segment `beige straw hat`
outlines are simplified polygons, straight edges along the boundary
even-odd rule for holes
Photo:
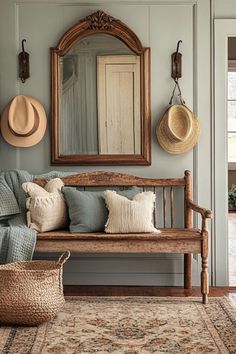
[[[180,154],[188,151],[192,149],[197,143],[199,138],[200,132],[199,122],[193,112],[189,108],[182,104],[178,105],[173,105],[168,108],[163,117],[159,120],[156,131],[158,141],[162,148],[168,152],[172,154]]]
[[[4,138],[8,143],[14,146],[21,147],[29,147],[34,145],[38,143],[43,137],[45,133],[47,124],[47,120],[45,111],[41,103],[31,96],[27,96],[19,95],[12,99],[5,108],[2,115],[1,120],[1,131]]]

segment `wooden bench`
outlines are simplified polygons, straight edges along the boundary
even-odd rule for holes
[[[186,171],[183,178],[160,179],[152,178],[143,178],[120,173],[106,172],[93,172],[64,177],[62,180],[66,186],[82,187],[86,188],[91,187],[105,187],[109,188],[135,186],[141,187],[145,190],[153,190],[156,194],[161,188],[162,194],[162,229],[156,221],[159,203],[157,205],[157,213],[154,211],[154,220],[156,227],[162,230],[160,234],[151,233],[133,234],[82,233],[82,234],[71,233],[67,230],[62,230],[40,233],[37,234],[36,252],[62,252],[68,249],[73,253],[184,253],[184,288],[191,289],[192,283],[192,253],[201,254],[202,260],[201,283],[201,290],[203,298],[203,303],[207,303],[209,290],[208,279],[208,235],[207,218],[211,218],[212,214],[211,210],[196,205],[192,200],[192,181],[190,171]],[[174,197],[176,188],[183,188],[183,212],[184,224],[182,228],[175,228],[175,201]],[[193,228],[193,211],[200,213],[202,221],[201,229]],[[46,180],[38,179],[33,181],[42,186],[46,185]],[[167,206],[169,209],[167,213]]]

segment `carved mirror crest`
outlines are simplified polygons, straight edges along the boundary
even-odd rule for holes
[[[99,164],[116,165],[149,165],[151,161],[151,144],[150,127],[151,123],[150,110],[150,48],[144,48],[135,33],[123,23],[101,11],[97,12],[83,19],[65,33],[60,40],[56,48],[51,48],[51,89],[52,133],[52,164],[73,165]]]

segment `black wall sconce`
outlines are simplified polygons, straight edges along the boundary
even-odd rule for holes
[[[23,84],[24,82],[25,84],[26,78],[27,80],[30,76],[29,63],[29,53],[25,52],[24,46],[24,42],[26,42],[26,39],[23,39],[22,42],[22,52],[18,54],[19,66],[19,76]]]
[[[172,70],[171,75],[174,80],[177,80],[182,77],[182,55],[183,54],[179,53],[179,47],[181,42],[182,44],[182,40],[179,40],[177,44],[177,47],[176,52],[171,55],[172,66]]]
[[[179,100],[182,105],[185,105],[185,102],[182,96],[182,94],[178,80],[182,77],[182,55],[183,54],[179,53],[179,47],[181,42],[182,44],[182,40],[179,40],[177,44],[176,52],[174,52],[171,56],[171,76],[175,82],[174,87],[171,98],[170,97],[169,105],[172,105],[173,99],[174,98],[176,89],[178,89],[178,94]]]

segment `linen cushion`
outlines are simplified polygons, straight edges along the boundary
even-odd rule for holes
[[[155,204],[155,194],[152,192],[145,192],[139,193],[134,196],[133,200],[130,200],[123,196],[119,195],[114,191],[108,191],[110,190],[104,192],[106,204],[109,210],[109,215],[107,223],[105,228],[105,232],[110,233],[139,233],[154,232],[156,233],[161,232],[155,228],[152,221],[153,217],[153,212]]]
[[[70,232],[76,233],[100,232],[104,231],[105,225],[107,221],[108,215],[108,210],[107,210],[104,198],[104,191],[79,191],[72,187],[63,187],[62,191],[64,194],[67,205],[68,205],[70,222]],[[140,188],[134,187],[123,191],[118,191],[118,194],[123,195],[130,199],[132,199],[135,195],[141,191]]]
[[[28,227],[35,229],[36,231],[43,232],[60,229],[66,227],[68,222],[67,213],[67,208],[61,189],[64,184],[60,178],[56,178],[51,180],[46,184],[44,188],[32,182],[22,183],[23,190],[28,193],[29,197],[26,202],[26,206],[28,210],[27,215],[27,221]]]

